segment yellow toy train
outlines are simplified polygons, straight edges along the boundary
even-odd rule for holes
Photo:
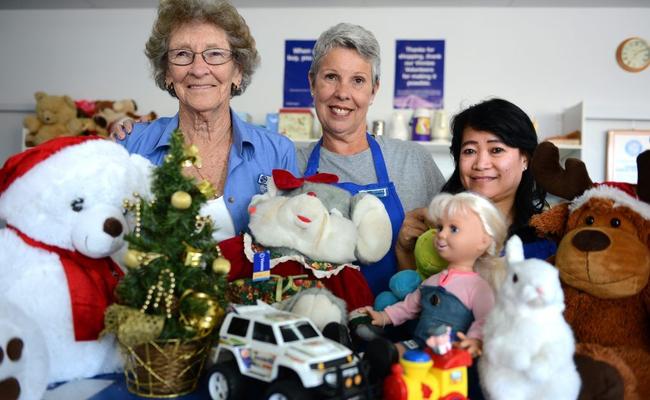
[[[418,350],[410,350],[404,353],[398,364],[392,366],[391,374],[385,378],[383,392],[385,400],[467,400],[468,386],[467,369],[472,363],[472,359],[468,351],[454,348],[442,355],[435,354],[428,349],[424,351]]]

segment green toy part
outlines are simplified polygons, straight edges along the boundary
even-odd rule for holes
[[[423,233],[417,240],[414,251],[416,268],[423,280],[434,274],[439,272],[446,268],[449,263],[439,255],[435,247],[435,239],[437,231],[433,228]]]

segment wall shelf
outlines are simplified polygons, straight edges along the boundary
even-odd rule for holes
[[[566,155],[579,158],[584,161],[591,179],[595,182],[603,182],[607,179],[606,174],[606,166],[607,132],[611,130],[636,129],[650,129],[650,104],[639,104],[627,105],[623,104],[609,105],[593,105],[586,102],[581,102],[563,111],[562,117],[563,132],[581,131],[582,145],[574,149],[562,148],[569,151],[561,151],[561,158],[565,159]]]

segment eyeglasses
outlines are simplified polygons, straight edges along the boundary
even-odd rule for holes
[[[220,65],[225,63],[232,59],[233,53],[231,50],[216,48],[207,49],[202,52],[194,52],[188,49],[173,49],[168,51],[168,59],[170,63],[179,66],[186,66],[192,64],[196,54],[201,54],[205,62],[210,65]]]

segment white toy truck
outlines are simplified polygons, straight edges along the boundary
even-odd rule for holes
[[[219,343],[214,352],[212,360],[214,364],[208,373],[208,390],[212,400],[245,399],[358,399],[366,397],[367,383],[363,376],[360,360],[347,347],[324,337],[307,318],[273,308],[262,303],[249,306],[236,306],[235,311],[227,314],[220,331]]]

